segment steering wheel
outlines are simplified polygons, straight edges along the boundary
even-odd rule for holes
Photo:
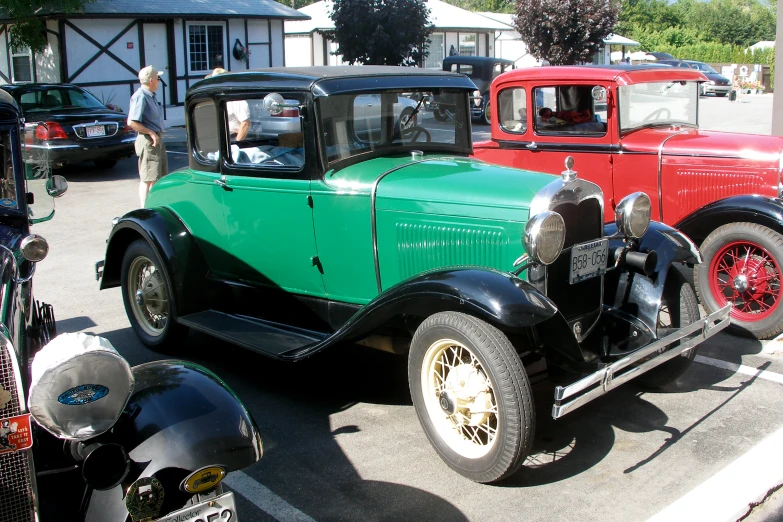
[[[671,119],[671,113],[669,109],[665,107],[663,107],[654,111],[646,116],[643,120],[643,122],[647,122],[655,120],[666,119]],[[665,114],[662,118],[661,116]]]
[[[424,142],[428,143],[431,142],[431,135],[429,131],[425,128],[420,126],[414,126],[409,129],[410,138],[410,142],[417,142],[419,137],[422,135],[426,136]]]

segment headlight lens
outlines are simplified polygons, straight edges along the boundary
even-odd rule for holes
[[[471,96],[472,99],[475,106],[480,106],[482,101],[481,94],[482,93],[478,90],[474,90]]]
[[[565,238],[565,224],[561,215],[552,211],[544,211],[531,218],[525,227],[524,243],[526,251],[533,261],[545,265],[549,265],[557,259],[562,250]]]
[[[618,228],[625,235],[632,238],[641,238],[647,230],[649,226],[651,214],[651,202],[648,196],[642,192],[635,192],[622,199],[616,208],[615,221]]]

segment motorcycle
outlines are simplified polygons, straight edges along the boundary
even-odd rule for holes
[[[65,178],[22,162],[22,130],[24,123],[16,101],[0,89],[0,522],[55,521],[237,521],[234,494],[223,491],[222,482],[227,473],[256,463],[264,453],[256,424],[240,400],[215,374],[196,364],[180,360],[158,361],[131,367],[104,338],[82,334],[57,335],[52,306],[34,301],[32,287],[35,265],[46,257],[49,245],[43,237],[30,232],[30,226],[54,217],[54,199],[67,191]]]

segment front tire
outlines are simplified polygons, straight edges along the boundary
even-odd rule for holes
[[[440,122],[444,122],[448,120],[448,115],[445,110],[441,107],[439,106],[433,111],[433,115],[436,121]]]
[[[699,297],[708,313],[714,312],[729,302],[733,305],[730,316],[733,330],[751,334],[759,339],[768,339],[783,333],[783,307],[781,303],[781,268],[783,264],[783,236],[767,227],[752,223],[731,223],[715,229],[705,240],[700,247],[705,264],[696,266],[694,276]]]
[[[488,99],[487,101],[484,108],[482,120],[484,124],[491,125],[491,105]]]
[[[666,281],[657,320],[657,333],[659,338],[665,337],[670,330],[682,328],[697,321],[700,317],[697,299],[693,289],[683,276],[673,268],[669,274]],[[683,375],[693,362],[697,351],[695,347],[682,354],[658,366],[638,377],[637,382],[644,387],[650,389],[660,389],[673,382]]]
[[[123,257],[121,279],[122,294],[127,316],[134,331],[144,345],[156,351],[163,352],[172,352],[179,348],[187,335],[187,328],[177,323],[176,308],[171,284],[157,254],[147,241],[139,239],[129,245]]]
[[[465,477],[480,483],[494,482],[510,476],[521,466],[530,451],[535,429],[535,415],[530,384],[521,361],[512,344],[500,330],[477,318],[457,312],[443,312],[432,315],[419,326],[412,340],[408,367],[409,381],[412,398],[420,423],[437,453],[450,467]]]

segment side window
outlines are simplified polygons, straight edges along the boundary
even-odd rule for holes
[[[534,129],[537,134],[546,135],[569,135],[602,136],[606,134],[607,127],[606,120],[606,101],[602,103],[593,96],[594,88],[601,86],[587,85],[564,85],[560,86],[536,88],[533,93],[534,107]]]
[[[460,65],[459,66],[459,72],[465,75],[470,76],[474,73],[474,69],[472,65],[466,64],[462,64]]]
[[[499,95],[498,100],[500,125],[503,130],[514,133],[526,133],[528,121],[526,91],[524,88],[519,87],[503,90]]]
[[[258,97],[225,101],[221,106],[229,135],[230,153],[230,162],[238,166],[247,167],[295,169],[300,171],[305,163],[304,140],[301,120],[298,107],[305,101],[301,94],[282,94],[285,103],[280,114],[272,114],[264,108],[264,96],[269,93],[253,93]]]
[[[210,101],[206,101],[196,104],[192,111],[192,118],[194,133],[194,148],[195,152],[202,161],[214,164],[217,164],[219,145],[217,119],[217,114],[214,102]]]

